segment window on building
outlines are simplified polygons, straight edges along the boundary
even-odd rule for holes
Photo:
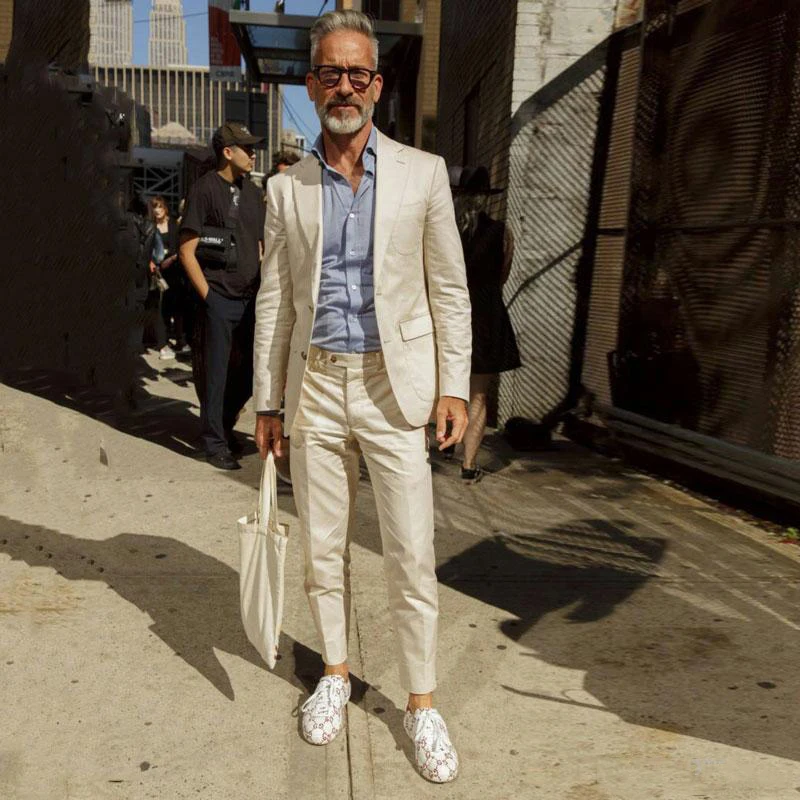
[[[362,11],[372,16],[377,20],[400,21],[400,0],[363,0],[362,7]]]
[[[462,165],[478,165],[478,144],[480,124],[480,84],[477,84],[466,97],[464,108],[464,128]]]

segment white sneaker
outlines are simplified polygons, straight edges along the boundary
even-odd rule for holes
[[[412,712],[407,710],[404,719],[404,729],[415,744],[415,763],[422,777],[434,783],[444,783],[452,781],[457,777],[459,764],[457,753],[450,739],[444,720],[436,709],[424,708]]]
[[[160,349],[159,354],[159,360],[170,360],[175,358],[175,351],[168,345],[166,345]]]
[[[351,689],[349,681],[338,675],[328,675],[321,678],[314,692],[301,707],[303,736],[307,742],[316,745],[325,745],[331,742],[342,729],[344,709],[349,699]]]

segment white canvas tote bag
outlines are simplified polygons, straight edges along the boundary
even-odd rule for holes
[[[263,465],[259,494],[258,506],[254,514],[238,519],[240,550],[240,599],[242,619],[246,635],[272,670],[275,666],[282,619],[284,595],[284,569],[288,531],[287,526],[277,524],[277,475],[273,455],[271,450]]]

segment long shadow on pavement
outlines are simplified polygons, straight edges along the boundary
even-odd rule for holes
[[[800,568],[780,587],[746,575],[730,582],[696,580],[688,570],[685,583],[658,575],[666,550],[666,541],[624,520],[576,519],[567,524],[479,540],[458,530],[439,530],[436,549],[445,558],[438,571],[441,583],[510,614],[499,626],[508,637],[533,649],[541,660],[585,672],[584,688],[599,701],[598,713],[611,712],[631,723],[692,736],[800,761],[800,739],[793,711],[800,687],[796,666],[800,661],[800,618]],[[125,533],[102,542],[84,540],[0,517],[0,550],[35,566],[49,566],[70,579],[101,580],[154,619],[152,631],[227,697],[234,699],[230,680],[214,654],[214,647],[262,665],[242,632],[238,612],[238,574],[223,563],[173,539]],[[152,406],[117,427],[187,456],[196,456],[197,419],[186,402],[151,397]],[[8,384],[107,422],[112,402],[90,391],[65,388],[46,374],[27,373],[25,379]],[[592,475],[595,468],[582,459],[564,458],[564,444],[536,454],[513,454],[496,436],[487,443],[500,468],[514,460],[533,472],[556,470],[568,479]],[[279,664],[275,673],[298,689],[310,690],[322,668],[318,653],[288,638],[280,648],[294,657]],[[604,461],[595,474],[603,476],[605,497],[620,499],[632,491],[626,467]],[[401,743],[400,710],[373,688],[369,702],[382,708],[379,717]],[[575,705],[571,698],[545,695],[535,686],[507,686],[517,696]],[[224,475],[255,486],[259,465],[252,455],[239,472]],[[374,552],[378,551],[377,537],[361,535],[355,541]],[[354,679],[354,701],[362,699],[368,686]],[[446,465],[433,453],[433,470],[443,471]],[[712,574],[714,553],[702,554]]]
[[[234,691],[227,673],[213,651],[220,650],[237,656],[267,670],[260,657],[245,637],[239,613],[239,574],[225,563],[172,538],[125,533],[100,541],[78,538],[41,526],[34,526],[0,515],[0,551],[33,567],[49,567],[66,579],[101,581],[123,598],[150,616],[153,621],[150,630],[228,699],[234,700]],[[322,659],[316,651],[284,634],[280,646],[282,657],[272,674],[286,681],[304,694],[312,690],[322,671]],[[368,689],[380,706],[393,711],[392,719],[400,713],[390,699],[353,675],[351,702],[360,703]],[[389,727],[402,749],[406,744],[400,727],[377,715]]]
[[[537,533],[499,535],[462,549],[450,543],[452,555],[437,570],[441,583],[510,614],[498,623],[503,633],[532,650],[521,654],[585,673],[583,687],[600,705],[588,704],[532,686],[503,686],[506,690],[524,698],[596,708],[599,713],[613,713],[627,722],[800,761],[800,741],[794,706],[800,693],[800,646],[797,608],[800,597],[800,569],[776,553],[773,557],[777,574],[795,573],[778,590],[764,577],[742,575],[730,582],[709,578],[720,554],[696,555],[705,578],[686,563],[680,576],[665,575],[660,567],[668,544],[625,520],[579,519],[564,525],[543,526]]]
[[[135,393],[137,408],[128,408],[123,400],[79,383],[73,375],[41,369],[19,370],[3,376],[3,382],[12,388],[32,394],[92,418],[132,436],[160,445],[181,455],[198,458],[203,455],[199,447],[199,418],[193,411],[194,404],[186,401],[152,395],[143,386],[144,378],[155,379],[159,374],[142,360],[137,374],[138,386]],[[186,376],[191,374],[181,371]]]

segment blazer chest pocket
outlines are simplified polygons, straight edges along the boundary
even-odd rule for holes
[[[424,204],[419,202],[401,206],[393,226],[391,241],[394,249],[399,253],[405,255],[412,255],[418,251],[421,244],[423,225]]]

